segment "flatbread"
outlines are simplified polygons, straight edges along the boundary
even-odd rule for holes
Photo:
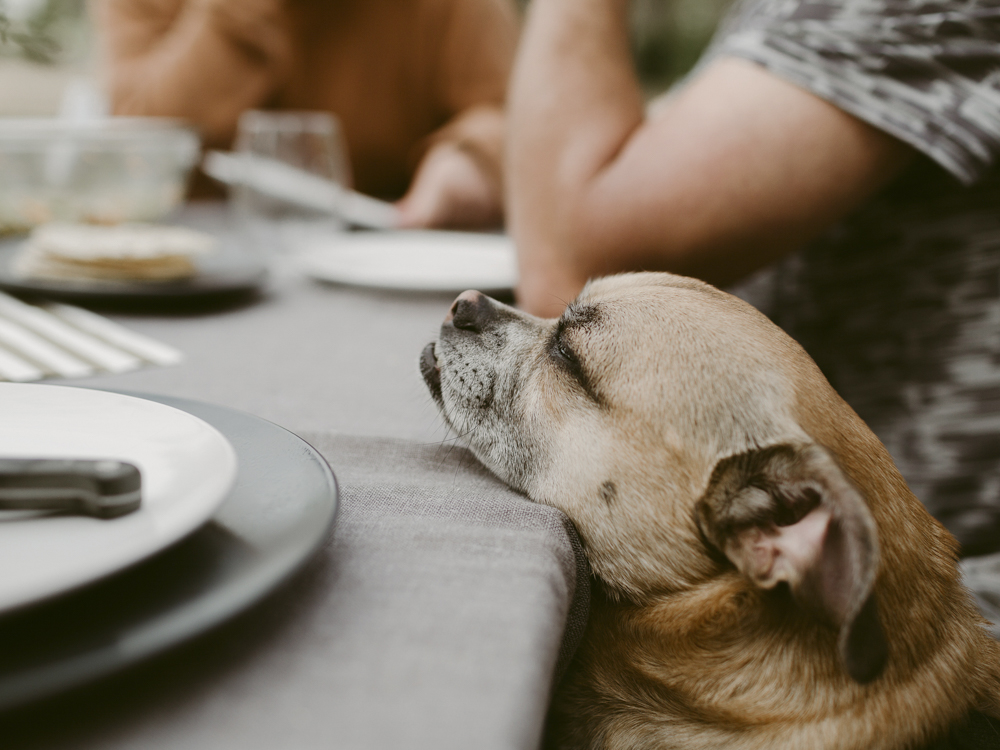
[[[194,257],[213,251],[216,240],[208,234],[183,227],[146,224],[125,224],[113,226],[102,226],[82,224],[52,223],[35,228],[14,263],[14,270],[25,277],[59,279],[87,279],[129,281],[167,281],[189,278],[197,273]]]

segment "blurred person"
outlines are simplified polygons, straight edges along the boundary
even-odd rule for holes
[[[556,316],[590,277],[628,270],[667,270],[727,286],[769,265],[755,280],[756,303],[806,347],[836,388],[885,442],[913,490],[961,541],[964,555],[1000,549],[1000,151],[1000,3],[992,0],[738,0],[696,71],[648,112],[632,66],[627,35],[628,0],[532,0],[509,99],[508,223],[519,249],[519,304],[532,313]]]
[[[208,148],[230,147],[241,111],[256,108],[330,111],[338,117],[344,129],[356,189],[389,200],[405,195],[399,204],[403,225],[473,227],[499,225],[502,220],[501,154],[504,135],[503,101],[517,38],[517,13],[509,0],[94,0],[95,19],[104,42],[113,114],[183,117],[198,126]]]

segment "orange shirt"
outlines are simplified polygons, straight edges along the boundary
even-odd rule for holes
[[[503,136],[503,103],[517,38],[517,13],[510,0],[95,0],[96,17],[106,51],[114,113],[184,117],[199,127],[208,147],[229,147],[240,112],[251,107],[332,111],[341,120],[350,152],[355,188],[390,199],[402,195],[427,144],[439,138],[456,140],[500,177]]]

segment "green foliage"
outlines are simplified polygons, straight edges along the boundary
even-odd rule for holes
[[[645,89],[651,93],[665,89],[691,69],[710,41],[716,26],[734,0],[632,0],[631,13],[631,27],[633,54],[637,70]],[[531,0],[518,0],[523,9]]]
[[[719,22],[731,4],[733,0],[633,0],[631,21],[634,57],[637,70],[645,88],[649,91],[663,90],[686,73],[694,66],[709,43]]]
[[[73,46],[73,41],[85,19],[85,9],[83,0],[44,0],[24,19],[13,19],[0,3],[0,56],[19,57],[38,63],[52,64],[60,61]]]

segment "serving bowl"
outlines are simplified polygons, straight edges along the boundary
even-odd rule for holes
[[[134,118],[114,117],[76,122],[51,118],[0,118],[0,234],[22,233],[40,224],[55,220],[109,224],[130,221],[157,221],[182,202],[188,176],[199,156],[200,140],[195,130],[180,121],[166,118]]]

